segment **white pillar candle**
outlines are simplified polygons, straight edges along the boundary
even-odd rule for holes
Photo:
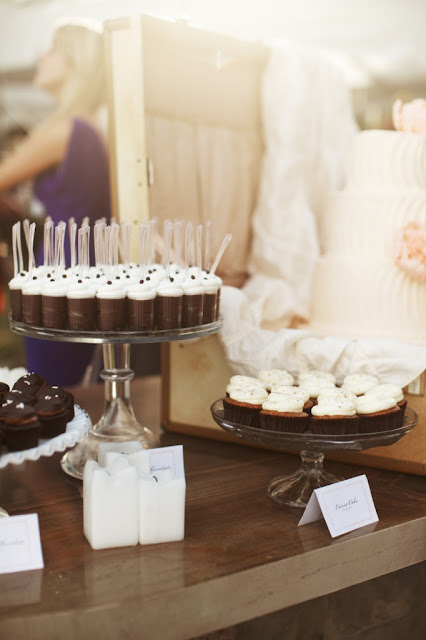
[[[176,478],[172,471],[164,471],[155,476],[140,476],[138,482],[139,504],[139,544],[150,544],[173,541],[184,540],[185,510],[185,499],[186,487],[185,478]]]
[[[127,454],[132,454],[144,449],[142,445],[139,441],[128,441],[119,443],[103,442],[99,443],[98,450],[98,462],[100,466],[106,466],[106,453],[113,451],[118,453]]]
[[[113,459],[107,467],[101,468],[96,461],[90,460],[86,462],[83,479],[83,507],[84,533],[92,548],[97,549],[136,545],[138,541],[138,476],[136,467],[128,465],[126,457],[119,454],[113,454],[123,458],[126,464],[120,459]]]

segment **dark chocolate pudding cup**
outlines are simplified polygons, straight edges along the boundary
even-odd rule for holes
[[[175,296],[164,296],[158,293],[156,300],[156,328],[159,330],[164,330],[178,328],[182,327],[182,307],[183,303],[182,299],[183,295]]]
[[[189,327],[201,325],[203,322],[203,294],[188,294],[184,293],[182,307],[182,327]]]
[[[216,295],[217,295],[216,314],[216,320],[219,320],[220,314],[220,303],[221,293],[221,289],[219,286],[219,288]]]
[[[42,325],[42,300],[40,294],[22,294],[22,318],[24,323],[30,325],[41,327]]]
[[[96,299],[94,295],[93,297],[83,298],[77,298],[71,297],[67,298],[68,320],[68,328],[72,330],[83,331],[96,331]]]
[[[126,297],[118,298],[103,298],[96,297],[97,327],[99,331],[123,331],[126,327]]]
[[[67,300],[66,296],[51,296],[42,294],[42,319],[43,327],[55,329],[67,329]]]
[[[23,316],[22,303],[22,289],[14,289],[10,288],[10,293],[11,315],[13,320],[17,321],[21,321]]]
[[[134,299],[129,297],[127,302],[128,308],[128,315],[129,329],[133,331],[149,331],[154,329],[155,313],[155,297],[148,299]]]
[[[205,292],[204,294],[203,309],[203,324],[211,323],[216,321],[217,313],[217,292],[213,293],[209,293]]]

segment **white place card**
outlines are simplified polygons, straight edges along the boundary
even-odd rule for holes
[[[323,517],[332,537],[336,537],[378,521],[377,514],[366,475],[361,475],[314,490],[299,523],[300,526],[319,520]]]
[[[185,478],[183,458],[183,445],[176,445],[167,447],[152,449],[148,450],[150,457],[150,474],[154,475],[159,472],[172,471],[176,479]]]
[[[0,518],[0,573],[10,573],[29,570],[40,569],[44,567],[40,538],[39,524],[37,514],[27,514],[25,515],[15,516]]]

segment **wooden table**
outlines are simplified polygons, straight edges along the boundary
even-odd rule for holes
[[[190,638],[220,629],[340,590],[423,561],[426,557],[426,478],[327,462],[327,469],[348,478],[366,472],[380,520],[376,525],[332,540],[323,521],[298,528],[301,511],[277,505],[266,497],[266,485],[273,476],[295,470],[300,462],[296,456],[168,433],[161,436],[161,445],[183,443],[187,484],[186,533],[184,542],[93,551],[83,535],[81,483],[65,475],[59,466],[60,454],[0,470],[0,504],[12,515],[36,512],[39,517],[45,570],[0,575],[0,638],[19,638]],[[137,416],[160,434],[160,380],[156,377],[135,380],[132,384],[132,400]],[[75,390],[76,399],[95,421],[102,411],[103,385]]]

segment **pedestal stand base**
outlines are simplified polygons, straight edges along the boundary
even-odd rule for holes
[[[324,471],[323,466],[324,454],[317,452],[303,450],[300,454],[302,461],[302,465],[295,473],[290,475],[277,477],[270,481],[267,491],[269,497],[280,504],[300,508],[305,508],[310,498],[313,491],[318,488],[340,481],[344,479]]]

